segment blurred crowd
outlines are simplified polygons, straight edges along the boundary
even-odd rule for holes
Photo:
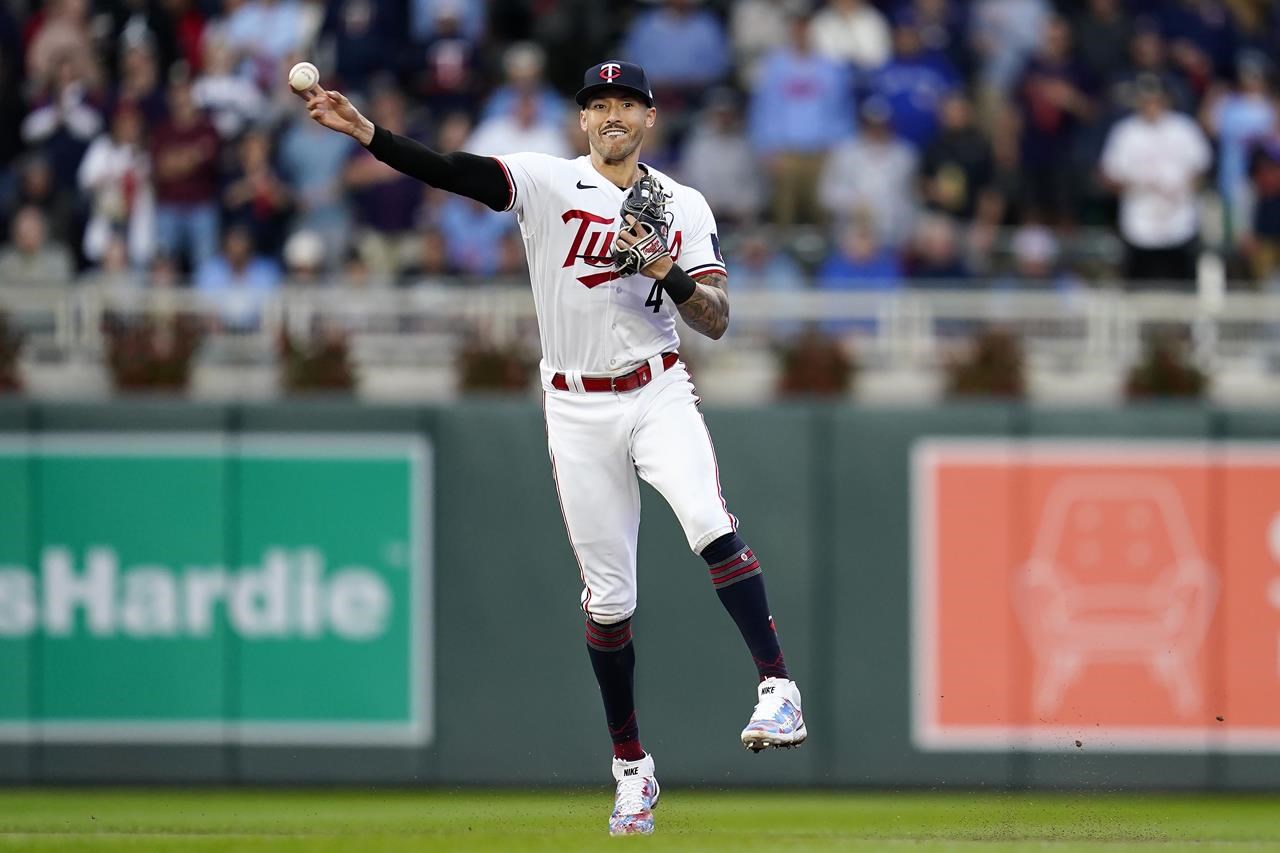
[[[243,293],[246,304],[286,282],[399,287],[455,275],[482,280],[522,271],[523,247],[513,218],[398,175],[349,138],[316,126],[284,82],[293,62],[315,60],[326,87],[342,89],[378,124],[441,149],[497,154],[530,149],[570,157],[586,151],[571,98],[585,67],[611,56],[642,63],[654,85],[660,117],[643,159],[704,192],[723,231],[736,287],[885,288],[967,280],[993,286],[1065,288],[1104,274],[1133,281],[1191,282],[1204,235],[1212,235],[1234,278],[1263,281],[1280,271],[1280,128],[1274,59],[1280,56],[1280,5],[1268,0],[744,0],[599,3],[585,0],[54,0],[41,4],[8,0],[0,15],[0,286],[77,280]],[[1093,233],[1117,234],[1123,251],[1109,270],[1078,250]]]

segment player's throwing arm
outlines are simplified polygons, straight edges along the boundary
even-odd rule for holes
[[[528,151],[489,157],[463,152],[442,153],[373,124],[338,91],[323,89],[313,66],[295,68],[289,80],[315,122],[356,139],[376,158],[409,176],[518,217],[538,319],[548,452],[558,500],[580,578],[587,651],[598,686],[613,750],[614,806],[607,825],[613,835],[652,833],[660,793],[653,757],[642,747],[633,684],[636,654],[631,625],[638,601],[637,566],[641,478],[655,487],[676,514],[689,549],[706,563],[711,587],[740,632],[749,654],[756,706],[735,742],[753,751],[799,746],[807,737],[799,690],[789,673],[766,594],[761,560],[740,535],[719,483],[719,468],[691,376],[680,358],[677,314],[691,329],[716,340],[726,332],[729,319],[727,280],[713,213],[702,194],[639,161],[642,143],[658,117],[653,95],[641,66],[610,59],[587,70],[575,100],[591,153],[571,160]]]

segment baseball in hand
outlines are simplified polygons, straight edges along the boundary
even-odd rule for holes
[[[288,79],[290,87],[297,92],[306,92],[318,83],[318,70],[315,65],[309,62],[303,61],[294,65],[290,71]]]

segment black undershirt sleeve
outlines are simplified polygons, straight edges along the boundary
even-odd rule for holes
[[[497,211],[506,210],[511,201],[511,188],[504,170],[495,159],[463,152],[442,154],[414,140],[375,126],[374,135],[367,148],[379,160],[407,175],[437,188],[474,199]]]

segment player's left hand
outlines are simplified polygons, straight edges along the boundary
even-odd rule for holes
[[[671,197],[653,174],[646,172],[632,186],[622,204],[619,215],[621,227],[613,248],[614,269],[621,276],[640,274],[653,278],[663,278],[671,265],[661,263],[665,259],[670,262],[670,251],[667,242],[671,219],[666,209]]]
[[[625,214],[623,220],[624,228],[620,230],[615,241],[615,254],[630,257],[634,247],[653,237],[653,228],[630,214]],[[643,266],[637,271],[643,276],[656,279],[664,278],[674,264],[669,253],[662,254]]]

